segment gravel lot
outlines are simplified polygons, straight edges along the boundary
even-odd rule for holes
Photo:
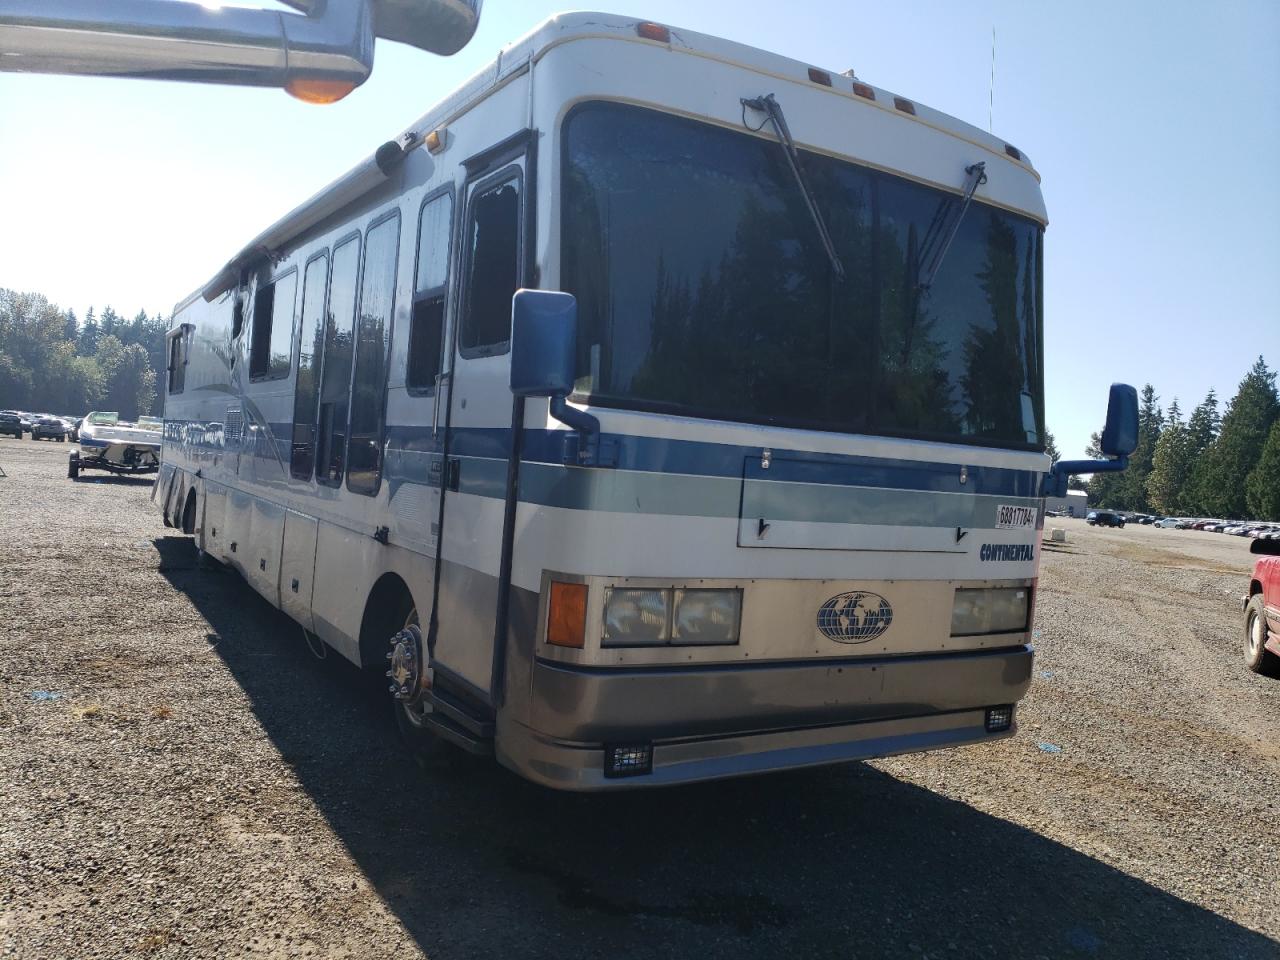
[[[482,763],[426,776],[397,753],[390,714],[338,657],[316,661],[296,625],[274,612],[233,574],[198,570],[190,541],[163,527],[144,479],[65,479],[66,445],[0,439],[0,663],[0,956],[35,957],[843,957],[1280,957],[1280,683],[1249,674],[1242,664],[1239,601],[1250,559],[1240,538],[1142,527],[1103,532],[1068,519],[1069,543],[1046,548],[1039,594],[1036,680],[1020,714],[1021,732],[1002,744],[839,768],[621,796],[551,794]]]

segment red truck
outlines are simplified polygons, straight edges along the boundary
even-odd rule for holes
[[[1245,623],[1245,650],[1247,667],[1254,672],[1273,677],[1280,677],[1280,540],[1256,540],[1251,543],[1251,553],[1262,554],[1255,562],[1248,593],[1243,599]]]

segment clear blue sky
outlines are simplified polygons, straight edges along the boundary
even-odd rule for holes
[[[1280,2],[946,3],[853,4],[843,0],[782,4],[733,0],[599,2],[594,6],[724,36],[837,71],[852,67],[866,80],[986,128],[992,27],[997,31],[994,132],[1027,152],[1041,173],[1050,222],[1046,243],[1047,419],[1065,455],[1078,456],[1103,417],[1107,384],[1114,380],[1154,384],[1165,406],[1176,394],[1186,412],[1213,386],[1227,400],[1257,354],[1280,366]],[[380,42],[373,78],[343,102],[326,108],[301,104],[279,91],[134,81],[0,74],[0,286],[43,292],[63,307],[165,310],[205,279],[258,230],[365,156],[491,59],[499,48],[563,6],[548,0],[485,0],[481,28],[468,49],[448,60]]]

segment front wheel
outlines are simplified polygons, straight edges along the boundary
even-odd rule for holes
[[[426,770],[433,770],[456,759],[457,751],[431,729],[429,719],[433,709],[421,696],[432,684],[431,668],[416,607],[409,600],[397,619],[402,628],[390,640],[391,649],[387,656],[388,666],[387,674],[389,691],[394,699],[392,705],[398,730],[403,741],[419,766]]]
[[[1245,621],[1245,657],[1247,667],[1253,672],[1272,677],[1280,677],[1280,658],[1266,648],[1269,631],[1266,621],[1263,596],[1260,592],[1252,596],[1246,608]]]

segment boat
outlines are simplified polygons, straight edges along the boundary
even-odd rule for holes
[[[70,452],[68,475],[74,481],[83,469],[98,469],[117,474],[133,474],[152,473],[158,470],[163,423],[159,418],[142,417],[136,422],[121,421],[117,412],[96,412],[91,412],[81,421],[79,429],[79,450]]]

